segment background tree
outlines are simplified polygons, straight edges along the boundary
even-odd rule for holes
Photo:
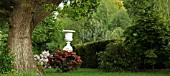
[[[85,41],[83,42],[89,41],[87,42],[92,41],[104,40],[113,39],[118,39],[122,38],[123,32],[123,30],[127,27],[131,26],[131,20],[126,12],[126,9],[125,9],[121,0],[114,0],[116,1],[110,0],[106,0],[108,1],[102,0],[101,3],[101,4],[97,10],[92,16],[91,19],[90,18],[88,22],[86,22],[84,29],[83,27],[84,31],[84,37],[81,38],[90,38],[88,39],[81,39]],[[123,6],[118,6],[121,5]],[[81,30],[80,32],[82,32]]]
[[[71,24],[73,28],[69,27],[71,29],[77,30],[74,36],[75,38],[73,39],[79,39],[72,42],[79,43],[84,43],[88,42],[101,40],[114,39],[118,39],[122,38],[121,36],[123,33],[123,31],[126,27],[131,26],[131,20],[126,12],[126,10],[123,5],[123,2],[120,0],[101,0],[100,4],[98,8],[95,9],[97,9],[94,13],[90,14],[86,17],[81,18],[80,16],[78,21],[73,15],[75,15],[74,13],[70,13],[69,10],[76,10],[71,7],[73,6],[69,6],[65,8],[64,9],[59,15],[58,18],[59,19],[64,22],[65,19],[63,18],[66,18],[66,20],[71,19],[69,20],[73,22]],[[67,27],[69,26],[65,26],[63,27]],[[78,28],[74,28],[74,26],[76,27]]]
[[[128,12],[132,18],[134,22],[134,25],[128,28],[125,32],[125,44],[131,48],[133,52],[132,51],[132,55],[134,55],[134,60],[137,62],[134,62],[134,63],[138,69],[159,68],[164,68],[168,66],[167,64],[169,61],[169,56],[170,52],[168,48],[169,46],[170,32],[168,23],[166,19],[163,15],[162,11],[157,8],[155,8],[157,3],[160,1],[154,0],[155,1],[141,0],[125,0],[125,2]]]

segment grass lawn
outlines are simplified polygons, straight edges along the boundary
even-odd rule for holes
[[[170,76],[170,70],[158,70],[154,71],[140,72],[114,72],[106,73],[108,72],[103,72],[97,69],[92,69],[82,68],[78,70],[77,70],[64,73],[57,72],[56,73],[54,69],[50,69],[45,72],[44,76]],[[25,75],[23,76],[34,76],[28,73]],[[15,76],[11,74],[12,75],[6,75],[9,76]],[[0,74],[0,76],[5,76],[1,74]]]
[[[44,76],[170,76],[170,70],[159,70],[155,71],[141,72],[112,72],[108,73],[100,71],[101,70],[93,69],[82,68],[78,70],[77,70],[64,73],[55,72],[55,70],[51,69],[47,70]]]

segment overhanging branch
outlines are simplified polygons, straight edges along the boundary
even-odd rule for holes
[[[63,0],[48,0],[45,2],[39,3],[35,5],[35,12],[32,13],[34,13],[32,21],[33,23],[31,27],[32,27],[31,31],[33,31],[34,30],[37,25],[38,27],[38,25],[41,21],[45,19],[46,16],[53,12],[54,8],[55,10],[56,8]],[[44,9],[44,5],[47,4],[52,4],[55,6],[51,7],[52,9],[47,10],[49,11],[45,10]]]

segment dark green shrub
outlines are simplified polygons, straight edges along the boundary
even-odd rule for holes
[[[115,42],[117,43],[109,43],[106,47],[105,51],[100,51],[102,52],[97,53],[98,57],[99,62],[100,60],[99,64],[100,66],[98,67],[104,71],[108,72],[117,71],[122,71],[135,70],[135,67],[133,67],[133,61],[134,61],[132,56],[131,55],[131,51],[127,48],[120,42]]]
[[[155,7],[156,2],[159,2],[156,0],[151,1],[149,0],[142,0],[144,1],[138,0],[128,0],[128,4],[127,7],[129,8],[128,10],[130,14],[133,18],[135,24],[127,29],[125,31],[125,44],[132,49],[134,53],[133,54],[135,60],[137,60],[134,63],[138,64],[135,66],[139,68],[137,69],[156,69],[167,68],[168,65],[167,65],[170,60],[170,49],[167,47],[169,47],[170,37],[170,27],[167,20],[163,16],[161,11]],[[135,3],[137,4],[134,4]]]
[[[97,68],[99,66],[98,63],[97,57],[96,54],[97,52],[104,51],[107,44],[112,43],[110,42],[114,42],[117,40],[107,40],[105,41],[101,41],[93,42],[82,44],[75,45],[73,46],[74,50],[77,54],[77,55],[81,56],[81,58],[83,62],[81,66],[81,67],[86,68]]]

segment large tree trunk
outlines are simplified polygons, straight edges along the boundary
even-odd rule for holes
[[[33,12],[33,8],[31,8],[31,4],[27,3],[29,5],[22,5],[25,3],[18,3],[18,5],[16,5],[10,18],[10,24],[9,28],[7,44],[8,48],[10,48],[10,53],[14,55],[15,57],[14,61],[13,62],[15,69],[19,70],[17,71],[30,70],[37,70],[36,67],[35,63],[34,62],[32,50],[32,46],[31,33],[32,33],[31,28],[31,24],[33,15],[32,10]]]
[[[10,53],[14,55],[15,57],[13,63],[14,66],[16,70],[21,71],[28,71],[28,70],[32,71],[36,70],[37,72],[37,68],[35,62],[33,58],[32,47],[32,39],[31,41],[32,33],[33,31],[38,24],[39,23],[48,15],[54,10],[51,10],[56,8],[57,7],[52,7],[52,9],[47,11],[43,10],[44,8],[44,4],[51,4],[58,6],[61,1],[63,0],[12,0],[14,3],[15,4],[13,8],[12,14],[10,16],[9,21],[10,25],[9,28],[7,44],[7,48],[11,49],[10,50]]]

